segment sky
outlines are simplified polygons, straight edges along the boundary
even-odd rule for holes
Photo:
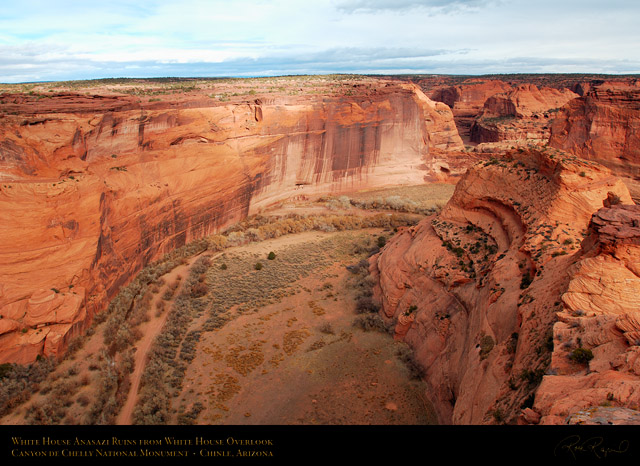
[[[237,77],[343,73],[366,74],[460,74],[467,75],[512,73],[581,73],[640,74],[640,0],[235,0],[103,0],[98,2],[70,0],[0,0],[0,82],[6,83],[126,77]]]

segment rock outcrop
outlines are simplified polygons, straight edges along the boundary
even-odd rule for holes
[[[594,160],[612,169],[617,175],[625,178],[635,198],[640,198],[640,81],[633,80],[606,81],[592,84],[585,95],[568,103],[558,114],[552,125],[549,145],[567,151],[584,158]]]
[[[559,321],[554,327],[554,350],[550,367],[537,393],[534,409],[543,414],[541,424],[572,423],[593,423],[575,414],[584,411],[594,416],[594,409],[602,406],[613,408],[609,412],[613,423],[617,415],[614,408],[619,408],[621,414],[633,406],[635,414],[630,420],[618,419],[616,423],[632,423],[640,417],[637,408],[640,404],[640,274],[640,205],[621,205],[615,197],[614,203],[597,211],[591,219],[588,236],[582,242],[580,259],[569,268],[570,281],[562,298],[562,310],[558,313]]]
[[[460,134],[463,138],[469,140],[470,136],[470,129],[475,118],[480,114],[487,99],[496,94],[505,93],[512,89],[511,85],[500,80],[494,79],[469,79],[457,85],[451,86],[438,87],[428,92],[428,96],[433,100],[445,103],[451,108]]]
[[[427,94],[433,100],[445,103],[450,107],[455,117],[475,117],[479,114],[488,98],[492,96],[510,91],[513,86],[500,80],[494,79],[469,79],[458,85],[447,87],[437,87]]]
[[[351,85],[342,95],[258,94],[254,91],[229,103],[214,99],[204,92],[142,100],[134,96],[112,93],[89,95],[66,93],[43,95],[16,94],[0,96],[3,115],[0,119],[0,296],[0,362],[13,361],[26,362],[41,354],[57,354],[71,335],[79,333],[131,277],[147,263],[184,244],[217,231],[274,202],[293,195],[338,192],[392,184],[414,184],[452,174],[445,153],[464,149],[447,105],[429,100],[415,85],[375,80],[365,80]]]
[[[640,400],[640,384],[636,374],[638,300],[637,237],[638,206],[634,206],[626,186],[605,167],[553,149],[531,150],[510,151],[505,158],[476,163],[459,182],[451,200],[438,216],[427,218],[416,226],[400,231],[371,262],[371,270],[378,283],[374,295],[381,301],[383,319],[396,327],[396,337],[410,344],[430,388],[429,393],[442,423],[463,424],[500,423],[560,423],[573,413],[606,400],[611,390],[611,403],[628,408],[637,407]],[[590,348],[594,355],[588,371],[581,360]],[[586,396],[573,396],[577,388]],[[585,316],[575,315],[578,307]]]
[[[470,131],[472,141],[479,143],[495,142],[516,143],[545,143],[549,140],[551,129],[551,123],[555,114],[568,102],[579,97],[577,94],[567,89],[560,90],[546,87],[540,88],[532,84],[524,84],[508,92],[491,96],[485,102],[482,110],[474,121]]]

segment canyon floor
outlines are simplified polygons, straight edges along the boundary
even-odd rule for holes
[[[232,424],[426,424],[434,423],[433,414],[423,397],[425,387],[421,382],[411,379],[408,369],[397,354],[406,346],[379,332],[367,332],[354,328],[353,294],[346,266],[348,262],[321,260],[325,247],[337,243],[349,243],[367,236],[377,237],[382,231],[366,231],[360,233],[338,234],[306,233],[254,244],[227,253],[226,260],[250,265],[263,259],[262,280],[278,279],[269,269],[272,264],[264,259],[272,250],[276,255],[274,262],[291,256],[291,252],[308,256],[309,275],[284,288],[285,296],[272,304],[240,313],[221,328],[201,339],[196,356],[186,373],[184,387],[179,398],[179,413],[199,401],[206,405],[197,422]],[[196,321],[192,327],[198,328],[202,324]]]
[[[345,231],[309,231],[198,254],[181,260],[180,264],[154,282],[147,295],[147,312],[138,327],[132,351],[111,355],[103,337],[109,322],[98,322],[84,339],[72,347],[67,357],[38,385],[29,400],[1,419],[1,424],[70,424],[103,423],[98,409],[109,366],[130,354],[129,373],[120,379],[116,391],[118,409],[113,424],[147,423],[144,417],[134,415],[149,358],[156,338],[162,331],[178,296],[187,291],[187,278],[197,262],[206,259],[207,294],[203,298],[209,311],[219,307],[219,325],[211,331],[204,331],[212,312],[204,312],[189,322],[184,341],[195,335],[192,353],[179,387],[171,390],[168,424],[283,425],[425,425],[437,423],[435,413],[427,400],[425,383],[418,376],[407,345],[394,339],[387,329],[356,324],[374,316],[357,310],[358,293],[367,279],[365,269],[357,266],[381,240],[393,236],[393,228],[368,228]],[[414,206],[442,205],[453,192],[453,184],[428,184],[421,186],[388,188],[352,194],[351,202],[409,201]],[[263,215],[322,215],[371,216],[382,211],[357,209],[345,197],[280,203]],[[393,216],[393,210],[382,215]]]

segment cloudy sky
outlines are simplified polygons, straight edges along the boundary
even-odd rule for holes
[[[383,74],[400,73],[467,74],[539,72],[612,73],[640,73],[640,0],[231,0],[81,0],[0,0],[0,83],[116,77],[215,76],[253,76],[341,73]]]

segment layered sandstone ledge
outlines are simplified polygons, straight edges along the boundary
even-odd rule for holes
[[[478,145],[474,149],[479,152],[494,153],[520,145],[550,145],[586,159],[594,160],[608,167],[627,184],[635,199],[640,198],[640,112],[640,81],[635,77],[549,75],[488,77],[465,79],[455,85],[447,85],[427,80],[421,85],[432,99],[445,103],[451,107],[460,133],[466,143]]]
[[[589,234],[582,243],[580,258],[568,270],[570,280],[562,298],[562,310],[558,313],[559,321],[554,327],[554,350],[550,367],[538,391],[534,408],[542,414],[541,422],[549,424],[563,423],[569,414],[574,422],[591,423],[589,418],[575,421],[576,412],[587,411],[596,417],[594,409],[599,407],[620,408],[633,408],[635,414],[627,421],[618,418],[615,423],[635,423],[640,414],[637,410],[640,405],[640,271],[640,206],[613,204],[594,213],[589,226]],[[575,364],[577,347],[591,351],[583,364]],[[615,421],[617,412],[609,410],[609,414]]]
[[[640,381],[637,376],[637,327],[640,287],[637,227],[640,215],[624,184],[606,168],[555,149],[511,151],[506,158],[477,163],[459,182],[453,197],[441,213],[399,233],[372,262],[371,269],[378,280],[376,295],[382,302],[384,319],[396,326],[396,337],[410,344],[431,388],[430,394],[442,422],[457,424],[500,423],[560,423],[573,413],[606,402],[616,407],[637,408],[640,404]],[[584,356],[591,350],[593,359]]]
[[[575,154],[586,159],[595,160],[608,167],[619,176],[624,177],[635,198],[640,197],[640,81],[634,80],[625,81],[606,81],[593,84],[585,95],[568,103],[558,114],[552,125],[549,145]]]
[[[61,352],[70,337],[82,331],[93,317],[145,264],[184,244],[213,233],[277,201],[291,196],[346,192],[376,186],[423,183],[463,171],[465,160],[458,157],[459,166],[450,164],[447,154],[461,152],[463,147],[448,106],[428,99],[417,86],[391,81],[364,79],[325,83],[325,91],[304,93],[302,88],[273,94],[252,89],[242,95],[215,99],[204,90],[144,99],[116,92],[24,94],[1,94],[0,143],[0,306],[0,361],[30,362],[39,355],[51,356]]]
[[[567,89],[560,90],[546,87],[540,88],[532,84],[524,84],[506,92],[493,95],[487,99],[470,129],[471,140],[478,143],[494,142],[545,143],[549,140],[551,129],[551,124],[557,112],[568,102],[580,96]]]

